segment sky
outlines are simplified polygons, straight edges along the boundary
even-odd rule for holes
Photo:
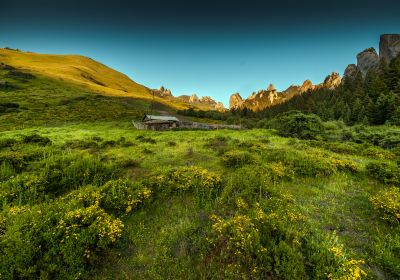
[[[107,0],[88,1],[82,0],[54,1],[48,0],[0,0],[0,47],[9,47],[41,53],[60,54],[80,54],[90,57],[126,74],[135,81],[151,88],[158,88],[162,85],[171,90],[175,96],[195,93],[201,96],[210,96],[228,106],[230,94],[237,92],[246,98],[254,91],[266,88],[272,82],[278,90],[284,90],[292,84],[300,84],[307,79],[319,84],[332,71],[342,74],[347,64],[356,62],[356,53],[373,46],[378,50],[380,33],[400,33],[400,1],[342,0],[331,1],[315,0],[306,1],[294,0],[266,1],[256,0],[200,0],[143,0],[139,1]]]

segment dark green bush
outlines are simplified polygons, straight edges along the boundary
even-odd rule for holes
[[[81,186],[90,184],[95,185],[100,185],[119,175],[120,169],[114,164],[102,162],[99,158],[91,157],[86,157],[70,156],[68,157],[51,159],[47,160],[42,170],[41,175],[44,179],[46,183],[46,193],[57,195],[64,193],[64,192]]]
[[[301,139],[316,139],[322,137],[324,133],[324,127],[320,118],[313,114],[305,114],[298,112],[289,112],[289,113],[278,116],[274,121],[275,126],[281,136],[288,137],[295,137]]]
[[[400,170],[398,166],[393,164],[389,164],[384,162],[371,162],[367,164],[366,168],[369,175],[377,180],[389,185],[400,186]]]
[[[243,166],[247,164],[251,164],[254,160],[252,156],[249,152],[245,151],[236,150],[233,150],[229,151],[224,154],[223,155],[221,160],[223,165],[227,167],[239,167]]]
[[[44,137],[37,134],[30,134],[32,135],[27,135],[22,138],[23,143],[34,143],[42,146],[51,145],[52,143],[52,142],[48,137]]]

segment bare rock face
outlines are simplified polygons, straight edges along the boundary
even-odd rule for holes
[[[197,95],[196,94],[192,94],[189,98],[189,103],[195,103],[199,102],[199,99]]]
[[[384,62],[388,64],[395,58],[400,54],[400,34],[384,34],[380,36],[379,52],[380,50],[380,59]]]
[[[315,88],[315,87],[310,80],[305,80],[302,85],[299,89],[299,92],[302,93],[314,90]]]
[[[368,71],[375,69],[377,69],[379,65],[379,57],[375,49],[373,48],[369,48],[357,54],[357,67],[360,71],[363,77],[365,77]]]
[[[244,101],[239,93],[235,93],[230,96],[229,104],[229,108],[232,109],[238,109],[242,107]]]
[[[342,80],[339,74],[335,72],[332,72],[331,74],[326,77],[322,85],[324,88],[332,90],[336,88],[341,85],[341,80]]]
[[[267,91],[274,92],[276,92],[277,91],[274,85],[273,84],[269,84],[268,89],[267,87]]]
[[[344,72],[343,81],[346,79],[350,78],[354,78],[356,75],[358,71],[358,69],[356,65],[354,64],[349,64],[346,68]]]
[[[161,97],[172,97],[172,95],[171,91],[165,88],[163,87],[165,86],[161,86],[160,89],[153,89],[152,91],[154,95]]]
[[[225,111],[227,109],[223,106],[225,105],[221,102],[217,102],[214,107],[215,110],[221,111]]]
[[[213,105],[216,104],[216,101],[209,96],[203,96],[200,100],[201,103]]]

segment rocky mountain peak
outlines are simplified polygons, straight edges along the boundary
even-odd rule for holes
[[[358,54],[357,55],[357,68],[361,73],[363,77],[365,77],[368,71],[372,70],[373,69],[377,69],[379,65],[379,57],[375,49],[373,48],[368,48]]]
[[[235,93],[230,96],[229,104],[229,108],[232,109],[240,109],[243,104],[243,100],[240,94],[239,93]]]
[[[209,96],[203,96],[200,100],[201,103],[210,104],[210,105],[212,104],[216,104],[216,101]]]
[[[354,64],[349,64],[346,68],[344,72],[343,78],[343,82],[346,79],[350,78],[354,78],[358,70],[357,66]]]
[[[341,78],[338,72],[332,72],[331,74],[326,77],[322,85],[324,88],[331,89],[331,90],[337,88],[341,83]]]
[[[273,84],[269,84],[268,89],[267,87],[267,91],[276,91],[276,89],[274,85]]]
[[[155,89],[151,90],[154,95],[161,97],[172,97],[172,95],[171,91],[167,89],[163,86],[162,85],[159,89]]]
[[[380,42],[379,46],[380,58],[382,61],[388,64],[389,63],[400,54],[400,34],[384,34],[380,36]]]
[[[300,87],[299,90],[300,94],[301,93],[307,92],[311,90],[314,90],[315,88],[315,87],[311,81],[307,79],[307,81],[306,79]]]
[[[189,98],[189,103],[195,103],[199,102],[199,99],[197,95],[196,94],[192,94]]]

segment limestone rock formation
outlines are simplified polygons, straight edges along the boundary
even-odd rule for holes
[[[163,86],[162,86],[158,89],[153,89],[152,91],[154,95],[161,97],[172,97],[172,95],[171,91],[167,89]]]
[[[380,42],[379,46],[380,58],[382,61],[388,64],[395,58],[400,54],[400,34],[384,34],[380,36]]]
[[[372,70],[373,69],[377,69],[379,65],[379,57],[375,49],[373,48],[369,48],[357,54],[357,67],[360,71],[363,77],[365,77],[368,71]]]
[[[331,74],[327,76],[322,84],[322,87],[328,89],[332,90],[336,88],[341,85],[341,79],[340,75],[336,72],[332,72]]]
[[[349,64],[346,68],[344,72],[343,78],[343,82],[346,79],[350,78],[354,78],[356,75],[358,71],[358,69],[356,65],[354,64]]]
[[[302,93],[314,90],[315,88],[315,87],[311,81],[309,80],[305,80],[298,90],[301,94]]]
[[[277,91],[274,85],[273,84],[269,84],[268,89],[267,87],[267,91],[274,92],[276,92]]]
[[[232,109],[237,109],[241,108],[243,104],[243,100],[240,94],[239,93],[235,93],[230,96],[229,104],[229,108]]]
[[[216,101],[209,96],[204,96],[199,100],[201,103],[213,105],[216,104]]]
[[[197,95],[196,94],[192,94],[189,98],[189,103],[195,103],[199,102],[199,99]]]
[[[225,111],[226,109],[223,103],[222,102],[218,102],[214,105],[214,109],[220,111]]]

